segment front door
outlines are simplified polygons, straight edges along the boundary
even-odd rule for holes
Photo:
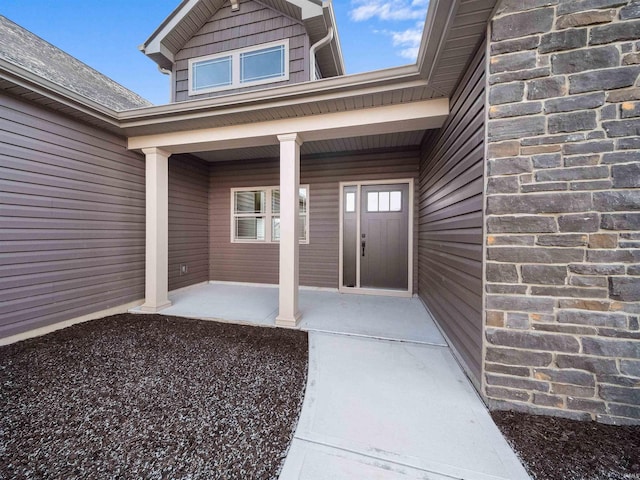
[[[408,270],[408,185],[404,184],[394,185],[366,185],[361,188],[361,233],[360,286],[364,288],[378,288],[407,290]]]
[[[343,288],[370,289],[379,289],[401,291],[408,291],[409,265],[409,220],[410,216],[409,183],[393,183],[343,185],[342,189],[343,201]]]

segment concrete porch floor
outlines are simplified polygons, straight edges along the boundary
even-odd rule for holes
[[[309,374],[303,410],[279,480],[434,479],[520,480],[530,478],[491,419],[489,413],[457,363],[431,317],[419,299],[340,294],[336,292],[300,289],[301,329],[309,331]],[[266,326],[275,325],[279,290],[274,287],[208,283],[172,292],[169,297],[173,304],[160,314],[210,319]]]

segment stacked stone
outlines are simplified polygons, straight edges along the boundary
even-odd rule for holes
[[[484,392],[491,406],[612,423],[640,423],[640,2],[605,0],[503,0],[492,22],[489,43],[486,229],[486,308]]]

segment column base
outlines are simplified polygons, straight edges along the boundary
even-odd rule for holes
[[[299,321],[302,317],[301,313],[297,312],[293,317],[287,316],[278,315],[275,320],[276,326],[290,328],[297,328]]]
[[[172,301],[168,301],[159,305],[149,305],[145,303],[139,307],[140,311],[146,313],[156,313],[172,305]]]

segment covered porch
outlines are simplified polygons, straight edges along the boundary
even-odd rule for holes
[[[226,274],[245,283],[269,270],[271,275],[265,283],[278,283],[278,295],[274,318],[267,320],[279,326],[296,327],[303,316],[313,311],[309,297],[306,309],[300,306],[300,277],[317,268],[322,269],[326,257],[332,257],[331,272],[327,268],[322,279],[304,279],[302,284],[339,289],[342,284],[342,229],[338,234],[338,216],[342,214],[342,181],[368,186],[367,180],[384,185],[402,182],[406,187],[402,207],[408,229],[403,237],[405,266],[403,296],[411,297],[417,275],[414,271],[415,200],[413,191],[420,143],[426,131],[440,127],[449,113],[447,99],[440,98],[366,108],[366,116],[358,111],[322,113],[297,117],[289,112],[290,117],[278,120],[250,121],[213,128],[195,128],[190,120],[191,128],[130,136],[128,148],[143,151],[146,161],[146,251],[145,302],[139,310],[150,313],[168,313],[173,301],[169,294],[172,261],[169,242],[170,162],[184,154],[206,165],[209,236],[215,236],[229,225],[229,194],[241,187],[258,187],[268,190],[266,215],[260,220],[266,223],[267,243],[251,253],[260,259],[253,272],[247,264],[225,264]],[[305,148],[313,155],[305,157],[315,170],[309,182],[311,191],[309,219],[311,237],[303,247],[315,259],[301,268],[300,221],[301,158]],[[208,247],[209,280],[217,280],[221,262],[218,252],[226,248],[226,260],[251,247],[246,241],[235,239],[232,225],[230,237],[211,239]],[[265,162],[274,161],[278,182],[270,179],[258,184],[246,174],[252,161]],[[359,165],[337,176],[323,165],[337,162],[344,165],[340,155],[362,155],[363,151],[369,156],[353,161]],[[218,165],[225,164],[228,172],[244,161],[245,174],[233,176],[233,184],[216,187]],[[271,192],[278,191],[278,239],[271,238]],[[320,214],[316,202],[326,202],[329,195],[331,199]],[[138,132],[167,129],[148,125]],[[200,312],[197,317],[216,317],[215,312]],[[231,197],[231,223],[236,218]],[[276,261],[268,265],[262,263],[265,257]],[[354,232],[354,246],[360,243]],[[414,326],[407,326],[407,336]],[[411,161],[406,159],[411,148]],[[388,162],[383,168],[379,162]],[[340,251],[340,268],[337,262]],[[411,172],[400,175],[398,171]]]

